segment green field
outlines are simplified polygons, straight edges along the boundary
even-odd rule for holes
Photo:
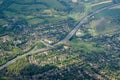
[[[120,16],[119,18],[120,10],[120,9],[110,9],[103,11],[99,13],[94,16],[93,21],[91,21],[89,27],[90,25],[90,33],[94,35],[95,33],[95,35],[104,34],[112,34],[116,33],[117,30],[117,33],[119,29],[120,30],[119,22]]]

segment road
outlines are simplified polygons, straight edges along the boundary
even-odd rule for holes
[[[46,43],[42,40],[41,39],[41,44],[42,42],[45,46],[49,47],[53,47],[53,46]]]
[[[68,40],[74,35],[79,28],[81,26],[85,23],[87,22],[88,18],[89,18],[94,15],[100,12],[115,6],[120,5],[120,4],[112,4],[114,5],[107,6],[102,8],[90,13],[82,19],[81,20],[77,26],[75,26],[75,27],[64,39],[53,45],[54,46],[55,46],[67,41]]]
[[[79,28],[81,26],[85,23],[86,23],[88,18],[102,11],[110,8],[115,6],[120,5],[120,4],[114,4],[106,7],[104,7],[93,12],[92,12],[86,16],[81,20],[77,26],[75,26],[75,28],[62,40],[51,46],[53,46],[51,49],[50,47],[41,49],[34,51],[29,52],[25,54],[18,56],[15,58],[9,61],[5,64],[1,66],[0,65],[0,70],[1,70],[13,63],[19,59],[28,55],[34,54],[42,52],[47,51],[54,48],[58,45],[67,41],[74,35]]]

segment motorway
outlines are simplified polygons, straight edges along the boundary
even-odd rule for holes
[[[120,4],[112,4],[114,5],[107,6],[102,8],[90,13],[82,19],[81,20],[79,23],[80,24],[77,24],[73,30],[62,40],[52,46],[55,46],[67,41],[67,40],[71,39],[71,38],[76,32],[80,27],[81,26],[85,23],[87,22],[88,18],[89,18],[94,15],[100,12],[115,6],[120,5]]]
[[[120,5],[120,4],[114,4],[106,7],[104,7],[93,12],[92,12],[86,16],[82,19],[81,20],[78,25],[76,25],[74,29],[62,40],[53,45],[52,46],[54,47],[49,47],[41,49],[34,51],[29,52],[25,54],[18,56],[13,59],[9,61],[5,64],[1,66],[0,65],[0,70],[4,69],[4,68],[9,66],[9,65],[13,63],[19,59],[28,55],[34,54],[42,52],[47,51],[54,48],[58,45],[67,41],[74,35],[79,28],[81,26],[85,23],[87,22],[88,18],[89,18],[94,15],[100,12],[115,6]]]

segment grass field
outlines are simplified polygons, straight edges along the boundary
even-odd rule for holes
[[[61,3],[56,0],[48,0],[50,1],[46,0],[36,0],[36,2],[42,2],[48,5],[49,7],[59,9],[65,9],[65,6],[61,4]]]
[[[94,51],[99,51],[97,52],[104,50],[102,46],[100,47],[101,46],[97,47],[96,48],[96,43],[92,42],[87,42],[77,39],[73,39],[70,44],[73,45],[71,46],[77,49],[81,50],[85,53],[90,53]]]
[[[97,34],[95,35],[104,34],[113,34],[117,31],[120,30],[120,26],[118,20],[119,22],[120,16],[120,9],[116,8],[118,9],[113,8],[115,9],[108,9],[99,13],[94,16],[94,20],[90,22],[90,26],[89,24],[90,28],[90,32],[92,35]]]
[[[0,19],[0,26],[7,24],[7,21],[6,21],[2,19]]]

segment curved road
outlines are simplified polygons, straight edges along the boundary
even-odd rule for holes
[[[81,26],[82,26],[83,23],[87,22],[87,19],[92,16],[102,11],[110,8],[116,6],[120,4],[112,4],[114,5],[109,5],[111,6],[104,7],[93,12],[89,14],[81,20],[77,26],[67,35],[64,39],[53,45],[52,46],[54,47],[49,48],[45,48],[38,50],[29,52],[25,54],[18,56],[15,58],[9,61],[5,64],[1,66],[0,65],[0,70],[1,70],[13,63],[17,60],[28,55],[35,54],[41,52],[47,51],[54,48],[56,46],[64,42],[65,42],[71,38],[79,28]]]
[[[82,19],[81,20],[77,26],[67,35],[64,39],[53,45],[54,46],[58,45],[70,39],[75,33],[79,28],[81,25],[82,27],[82,24],[86,23],[88,18],[89,18],[94,15],[100,12],[115,6],[120,5],[120,2],[119,4],[115,4],[108,6],[102,8],[90,13]]]

